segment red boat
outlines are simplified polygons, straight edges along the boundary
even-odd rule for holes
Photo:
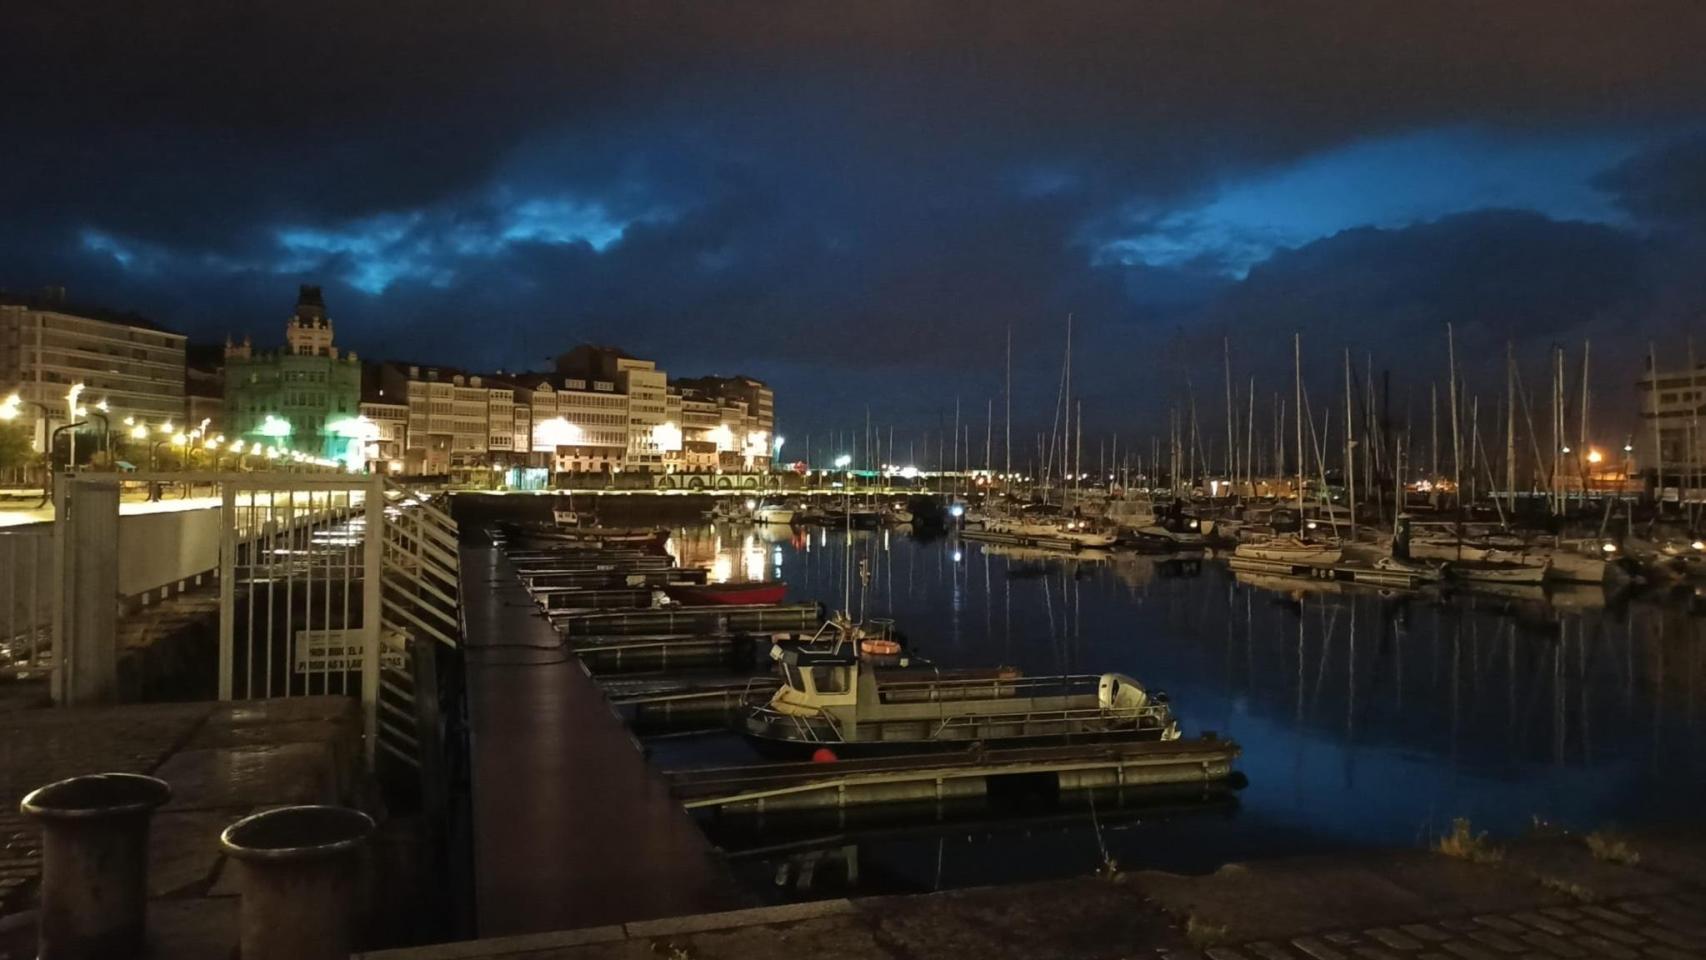
[[[700,584],[668,584],[663,588],[671,599],[684,605],[768,605],[780,603],[786,594],[786,584],[782,582],[745,582],[741,583]]]

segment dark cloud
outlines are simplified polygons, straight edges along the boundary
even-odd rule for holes
[[[1595,179],[1596,185],[1610,193],[1634,216],[1648,223],[1670,227],[1679,226],[1706,232],[1706,134],[1676,140],[1637,155]]]
[[[1645,236],[1651,226],[1706,219],[1700,140],[1639,154],[1597,181],[1630,213],[1628,224],[1583,224],[1517,211],[1376,225],[1268,256],[1286,223],[1156,264],[1107,257],[1108,241],[1142,235],[1190,248],[1203,234],[1184,212],[1211,201],[1225,184],[1350,143],[1449,126],[1566,143],[1576,135],[1649,143],[1706,118],[1703,12],[1696,2],[1552,4],[1303,3],[861,4],[677,3],[218,3],[198,0],[166,6],[43,4],[7,14],[8,56],[0,61],[0,110],[12,135],[0,159],[0,286],[65,283],[87,298],[140,309],[203,337],[250,331],[270,341],[297,282],[324,283],[343,339],[367,353],[435,353],[467,365],[527,365],[582,337],[620,342],[680,369],[742,369],[788,381],[790,412],[826,423],[871,396],[879,419],[922,418],[1000,390],[1004,329],[1012,325],[1024,416],[1048,411],[1067,313],[1076,314],[1086,399],[1111,425],[1178,393],[1185,365],[1231,331],[1263,357],[1294,327],[1322,346],[1365,343],[1400,363],[1454,319],[1480,350],[1510,334],[1530,343],[1618,324],[1673,329],[1702,301],[1679,241]]]

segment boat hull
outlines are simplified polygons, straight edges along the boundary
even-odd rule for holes
[[[1254,561],[1265,563],[1320,567],[1329,567],[1339,563],[1343,556],[1342,548],[1324,546],[1304,549],[1287,546],[1265,546],[1258,544],[1240,544],[1234,552],[1234,557],[1239,560]]]
[[[847,740],[803,740],[770,735],[747,728],[741,733],[758,753],[769,759],[786,760],[810,759],[820,749],[828,748],[840,759],[962,752],[978,749],[1008,749],[1102,743],[1151,742],[1178,738],[1177,726],[1125,730],[990,738]]]

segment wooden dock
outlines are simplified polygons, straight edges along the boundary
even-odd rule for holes
[[[569,635],[567,648],[577,656],[594,672],[613,672],[627,670],[652,670],[756,663],[769,648],[772,639],[768,633],[729,632],[638,634]]]
[[[674,606],[668,608],[586,612],[551,616],[552,622],[562,632],[572,637],[589,635],[668,633],[724,633],[743,630],[767,630],[788,631],[814,629],[822,620],[822,608],[816,602],[774,605],[730,605]]]
[[[1240,748],[1231,741],[1207,737],[1188,740],[1135,742],[1126,744],[1089,743],[1039,748],[935,753],[817,763],[781,763],[667,772],[670,788],[687,809],[743,814],[853,807],[887,803],[954,800],[987,796],[1008,787],[1041,787],[1064,793],[1096,789],[1177,784],[1201,784],[1228,780]]]

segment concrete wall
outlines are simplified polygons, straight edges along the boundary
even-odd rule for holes
[[[130,597],[202,574],[216,571],[219,563],[220,513],[218,508],[121,516],[118,525],[119,594]]]

